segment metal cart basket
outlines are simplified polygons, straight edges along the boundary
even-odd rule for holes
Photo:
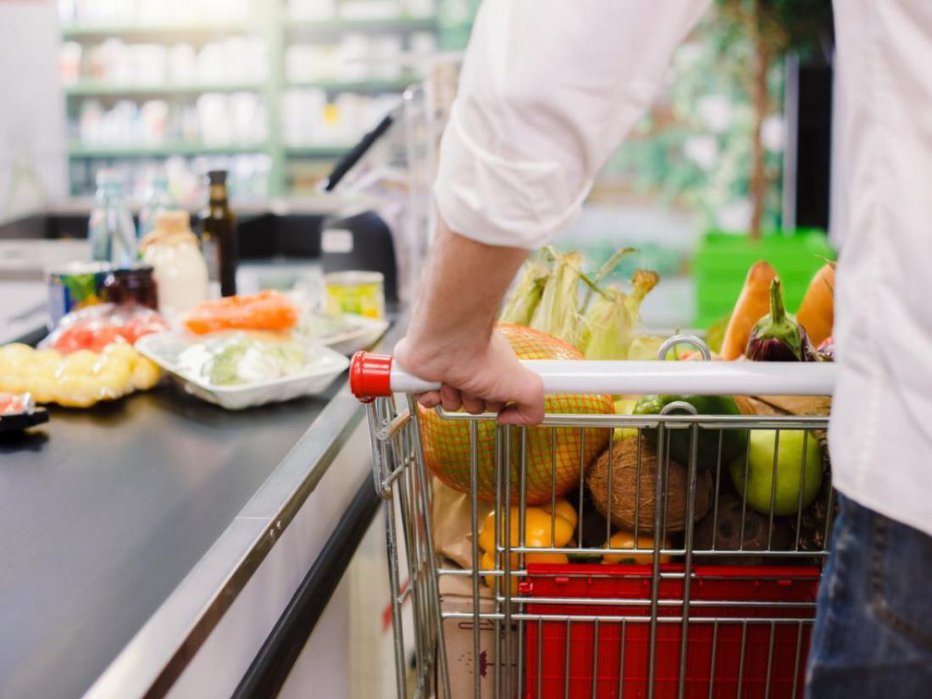
[[[564,396],[583,409],[548,413],[541,427],[496,426],[493,416],[425,411],[412,395],[435,387],[394,368],[389,357],[359,354],[350,369],[353,392],[367,402],[375,487],[385,501],[398,697],[798,697],[802,691],[817,588],[831,529],[833,499],[824,447],[828,400],[834,385],[833,365],[694,361],[668,362],[527,361],[541,375],[548,396]],[[661,396],[652,405],[642,400],[633,414],[593,413],[592,405],[612,405],[604,395]],[[408,675],[405,650],[405,628],[413,635],[414,671]],[[438,439],[460,450],[435,449]],[[678,337],[665,344],[699,341]]]

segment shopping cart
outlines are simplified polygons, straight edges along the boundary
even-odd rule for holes
[[[375,488],[384,497],[398,697],[801,697],[819,575],[828,545],[834,502],[822,449],[828,416],[783,414],[764,399],[743,405],[742,414],[696,414],[695,401],[672,401],[654,415],[548,414],[541,427],[498,427],[490,415],[428,413],[417,405],[413,394],[437,388],[394,367],[389,357],[362,354],[355,356],[350,375],[354,393],[367,403]],[[693,361],[671,362],[526,361],[541,376],[548,394],[597,394],[709,396],[831,396],[834,383],[833,365]],[[425,458],[421,434],[439,419],[466,439],[469,489],[459,496],[440,484]],[[550,441],[553,473],[567,445],[576,450],[580,486],[569,494],[575,514],[560,515],[565,492],[531,493],[539,478],[540,443]],[[409,603],[413,621],[414,687],[408,686],[403,617]],[[445,529],[460,506],[466,537],[451,543]],[[588,463],[586,440],[603,440],[606,455]],[[612,537],[620,518],[627,527],[626,542]],[[685,340],[706,349],[693,337],[668,340],[662,351]],[[596,498],[595,470],[608,485]],[[761,449],[773,465],[761,470]],[[737,442],[742,452],[724,463]]]

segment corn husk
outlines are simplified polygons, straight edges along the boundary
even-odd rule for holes
[[[655,272],[637,269],[632,280],[634,288],[629,295],[614,286],[604,289],[593,297],[583,318],[580,347],[587,359],[602,360],[615,360],[626,359],[633,340],[640,315],[639,309],[644,298],[660,279]]]
[[[541,298],[534,312],[530,327],[578,346],[581,315],[579,311],[579,285],[583,276],[582,269],[584,258],[580,253],[572,252],[564,254],[554,253],[554,263],[542,292]]]
[[[503,308],[499,318],[500,322],[526,326],[530,325],[535,311],[540,303],[544,288],[551,272],[547,255],[538,255],[524,263],[519,279]]]

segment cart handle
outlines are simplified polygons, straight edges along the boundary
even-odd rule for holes
[[[658,394],[713,395],[833,395],[837,368],[830,362],[794,363],[777,363],[742,361],[686,361],[676,362],[654,361],[532,360],[523,360],[522,364],[541,376],[546,394],[622,394],[635,395]],[[378,397],[387,397],[395,393],[418,393],[439,390],[439,383],[422,380],[394,365],[392,356],[359,352],[353,357],[350,372],[350,383],[353,394],[362,402],[370,402]]]

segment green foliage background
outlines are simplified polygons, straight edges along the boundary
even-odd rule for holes
[[[603,170],[603,178],[627,180],[635,192],[652,196],[663,205],[680,207],[691,211],[700,229],[727,227],[725,213],[747,202],[751,164],[752,107],[745,82],[745,72],[752,58],[753,45],[746,37],[732,33],[711,15],[699,25],[685,44],[678,48],[672,61],[666,85],[656,104],[640,121]],[[768,149],[765,160],[771,182],[766,201],[764,229],[776,229],[780,226],[782,147]],[[768,78],[772,104],[782,107],[783,87],[783,62],[774,64]],[[706,145],[714,144],[715,157],[709,162],[698,161],[690,155],[690,145],[697,143],[698,138]],[[701,105],[718,104],[728,114],[727,123],[711,123]],[[780,121],[783,115],[775,111],[770,117]]]

